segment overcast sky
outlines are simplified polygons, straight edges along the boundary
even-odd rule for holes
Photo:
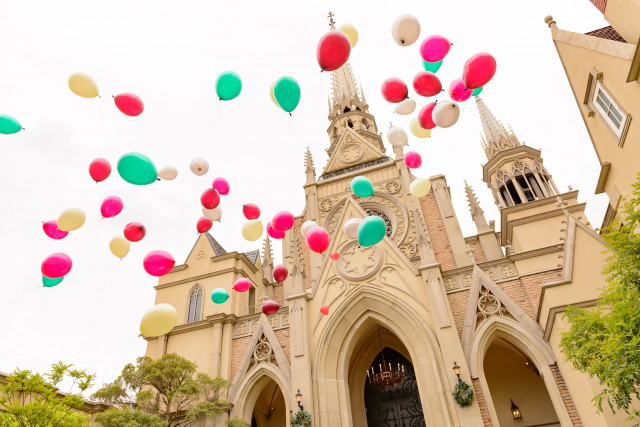
[[[262,245],[241,238],[241,205],[250,201],[261,206],[265,223],[280,209],[301,214],[304,201],[303,146],[312,149],[318,177],[326,163],[329,141],[326,132],[330,73],[320,73],[315,56],[317,40],[328,30],[327,11],[334,11],[337,24],[352,23],[361,36],[349,59],[358,83],[362,85],[380,131],[385,132],[390,121],[408,131],[409,116],[398,116],[380,94],[381,82],[391,76],[402,77],[408,84],[420,69],[419,43],[428,34],[441,33],[455,43],[438,74],[445,86],[458,77],[467,58],[478,51],[490,51],[498,61],[498,72],[481,97],[504,125],[511,125],[520,140],[543,151],[544,163],[562,192],[570,185],[580,190],[579,201],[588,202],[587,213],[595,228],[600,226],[607,199],[593,194],[600,169],[543,17],[552,13],[560,28],[582,33],[608,25],[588,0],[488,1],[339,1],[317,2],[284,1],[216,2],[205,0],[181,1],[56,1],[4,0],[0,2],[0,113],[15,116],[27,130],[11,136],[0,135],[0,258],[3,272],[0,287],[0,371],[10,372],[17,367],[43,371],[59,359],[98,374],[98,383],[112,380],[125,364],[144,354],[146,342],[138,337],[140,316],[153,304],[155,279],[142,270],[142,257],[151,250],[166,249],[182,264],[197,237],[195,222],[201,216],[199,196],[217,175],[229,179],[232,192],[222,200],[223,219],[211,232],[227,250],[250,251]],[[477,193],[488,220],[500,218],[490,192],[481,180],[481,164],[487,161],[480,144],[481,127],[473,99],[463,103],[460,121],[450,129],[435,129],[430,139],[420,140],[410,135],[410,149],[420,152],[424,161],[416,176],[445,174],[465,236],[476,233],[465,200],[463,179],[467,179]],[[180,171],[177,179],[140,187],[125,183],[115,171],[118,157],[132,150],[147,154],[157,166],[174,165]],[[69,207],[81,207],[88,216],[84,226],[58,242],[46,237],[40,225]],[[301,102],[291,117],[274,106],[268,96],[271,83],[285,74],[297,78],[302,90]],[[72,271],[57,288],[42,288],[40,264],[48,254],[61,251],[69,253],[74,263]],[[142,221],[148,234],[122,262],[110,253],[108,243],[129,221]],[[412,13],[422,22],[421,39],[411,47],[398,47],[391,38],[391,26],[397,15]],[[217,74],[230,68],[243,78],[243,93],[231,102],[219,102],[213,89]],[[69,92],[67,77],[77,71],[88,73],[98,82],[102,98],[84,99]],[[117,111],[111,95],[132,91],[144,100],[145,110],[140,117],[128,117]],[[88,163],[99,156],[110,160],[115,169],[109,179],[96,185],[88,175]],[[100,219],[100,201],[112,194],[124,199],[124,211],[114,219]],[[198,155],[209,159],[211,170],[200,178],[189,172],[189,161]],[[418,109],[428,101],[421,97]]]

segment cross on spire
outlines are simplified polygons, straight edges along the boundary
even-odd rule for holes
[[[335,30],[335,23],[334,18],[333,20],[334,15],[330,10],[327,17],[329,18],[329,25],[331,30]]]

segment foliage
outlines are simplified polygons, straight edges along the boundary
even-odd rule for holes
[[[456,385],[452,394],[457,404],[461,407],[466,407],[471,405],[474,397],[474,391],[470,385],[463,381],[459,380]]]
[[[176,354],[168,354],[157,360],[146,357],[138,358],[135,364],[127,364],[120,375],[114,382],[105,384],[91,397],[101,401],[112,404],[121,409],[137,410],[156,415],[170,427],[179,427],[193,425],[201,416],[213,418],[230,409],[231,404],[225,400],[227,390],[231,384],[222,378],[212,378],[205,374],[196,372],[196,364]]]
[[[607,283],[595,308],[568,307],[564,315],[571,325],[562,333],[561,348],[566,357],[578,370],[598,379],[604,389],[592,399],[599,413],[605,401],[613,411],[622,410],[630,414],[629,420],[640,421],[640,411],[631,407],[633,398],[640,399],[640,235],[637,231],[640,226],[640,179],[633,187],[633,196],[625,205],[623,211],[626,216],[624,225],[616,221],[603,236],[610,251],[603,272],[606,276]]]
[[[26,370],[17,370],[7,377],[7,383],[0,386],[0,426],[52,427],[57,426],[72,427],[89,426],[89,416],[76,411],[84,402],[81,394],[91,386],[95,375],[89,374],[82,370],[72,369],[72,365],[59,362],[52,366],[51,373],[42,375]],[[61,393],[57,388],[64,379],[72,383],[67,393]],[[72,393],[75,387],[79,389],[77,393]]]
[[[230,420],[225,421],[225,426],[230,427],[250,427],[250,424],[246,422],[238,417],[234,417],[233,419],[228,419]]]
[[[156,415],[145,413],[139,410],[123,409],[113,408],[97,415],[95,420],[100,423],[105,427],[167,427],[168,423]]]
[[[303,410],[299,410],[294,416],[291,420],[291,427],[312,427],[311,418],[310,414],[307,412]]]

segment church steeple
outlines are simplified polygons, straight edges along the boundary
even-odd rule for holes
[[[484,133],[483,142],[483,147],[488,160],[490,160],[498,153],[503,150],[516,147],[521,145],[514,133],[512,131],[508,132],[502,124],[495,117],[488,108],[480,97],[476,97],[476,104],[481,121]]]
[[[363,111],[368,112],[368,106],[364,100],[364,98],[358,90],[353,72],[349,63],[347,62],[340,68],[332,72],[332,95],[329,110],[329,119],[331,120],[337,115],[357,109]]]

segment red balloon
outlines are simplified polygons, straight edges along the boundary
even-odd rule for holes
[[[306,236],[306,240],[308,245],[311,250],[317,253],[321,253],[325,251],[329,247],[330,241],[330,237],[327,231],[321,227],[317,226],[312,228],[307,232]]]
[[[266,316],[271,315],[277,313],[280,307],[278,303],[272,300],[266,300],[262,305],[262,311]]]
[[[448,91],[450,98],[454,101],[458,102],[462,102],[468,99],[472,96],[473,90],[466,88],[462,79],[455,79],[451,84]]]
[[[320,312],[324,315],[328,315],[329,313],[329,306],[325,305],[320,308]]]
[[[423,107],[418,114],[418,122],[420,126],[424,129],[432,129],[437,127],[432,118],[432,112],[436,105],[436,102],[432,102]]]
[[[220,201],[220,196],[217,190],[211,188],[207,188],[201,195],[201,205],[207,209],[215,209],[219,205]]]
[[[63,253],[54,253],[45,258],[41,266],[41,273],[46,277],[54,279],[62,277],[68,274],[72,267],[72,262],[71,258],[67,255]]]
[[[133,222],[126,225],[124,229],[124,237],[128,240],[132,242],[136,242],[142,240],[146,233],[145,226],[138,222]]]
[[[218,177],[213,180],[212,187],[221,195],[226,195],[228,194],[230,190],[230,186],[228,182],[225,178]]]
[[[251,287],[251,283],[249,279],[245,278],[240,278],[234,283],[233,288],[235,291],[240,292],[244,292],[248,291]]]
[[[213,221],[206,217],[203,216],[198,219],[197,224],[197,229],[198,233],[204,233],[208,231],[212,228],[213,222]]]
[[[246,219],[250,220],[254,219],[258,219],[260,215],[260,209],[257,205],[252,203],[248,203],[248,204],[243,205],[243,215],[244,215]]]
[[[487,52],[482,52],[472,56],[464,65],[462,79],[467,89],[475,89],[486,85],[493,77],[496,71],[497,65],[495,58]]]
[[[338,252],[334,252],[330,254],[330,258],[335,261],[337,261],[339,259],[340,255]]]
[[[287,231],[293,227],[295,220],[293,214],[287,211],[281,211],[276,214],[273,219],[271,223],[273,228],[278,231],[283,231],[281,232]]]
[[[144,105],[141,99],[136,95],[129,93],[124,93],[115,96],[114,101],[117,107],[120,111],[126,115],[131,116],[137,116],[141,114],[144,109]]]
[[[429,97],[434,96],[438,94],[442,91],[442,85],[439,78],[434,73],[427,71],[420,72],[414,77],[413,84],[414,89],[418,95]]]
[[[51,238],[57,240],[65,238],[69,233],[68,231],[59,230],[57,227],[57,220],[52,220],[43,223],[43,229],[46,235]]]
[[[143,266],[146,272],[153,276],[160,277],[170,272],[173,268],[175,264],[175,260],[171,254],[162,250],[148,252],[143,261]]]
[[[283,265],[278,265],[274,267],[273,273],[273,277],[276,282],[281,283],[285,281],[288,276],[288,269]]]
[[[318,63],[323,71],[333,71],[339,68],[346,63],[350,55],[351,46],[348,37],[343,33],[339,31],[330,31],[323,36],[320,40],[317,47],[317,57]]]
[[[412,168],[416,168],[420,167],[422,163],[421,157],[418,152],[413,151],[409,151],[405,153],[404,157],[404,161],[407,167]]]
[[[402,80],[398,78],[393,77],[387,79],[383,82],[381,90],[383,96],[386,101],[393,103],[397,103],[402,101],[408,97],[408,89],[406,85]]]
[[[123,201],[117,196],[110,196],[105,198],[101,205],[101,214],[103,218],[109,218],[113,217],[117,215],[122,211],[123,207]]]
[[[267,232],[269,236],[275,239],[280,239],[284,238],[285,234],[285,232],[274,229],[272,225],[272,222],[269,222],[266,227]]]
[[[111,165],[106,159],[102,158],[99,158],[92,160],[89,166],[89,171],[90,175],[94,181],[99,182],[103,181],[110,175],[111,171]]]

